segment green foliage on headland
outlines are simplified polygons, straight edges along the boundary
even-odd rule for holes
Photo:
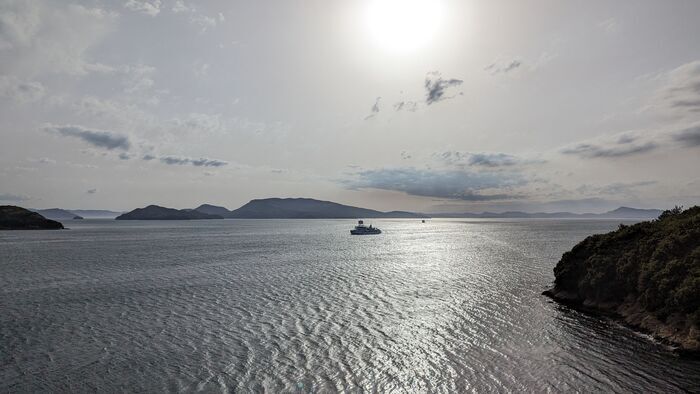
[[[665,321],[670,316],[680,317],[692,324],[700,327],[700,205],[683,211],[680,207],[663,212],[658,219],[629,226],[621,225],[617,230],[610,233],[590,236],[563,255],[555,269],[555,290],[574,294],[578,301],[594,305],[607,305],[609,310],[624,303],[636,303],[647,312],[661,321]]]

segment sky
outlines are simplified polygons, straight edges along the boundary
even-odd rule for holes
[[[212,1],[156,0],[46,1],[0,0],[0,204],[47,208],[127,210],[152,204],[185,209],[207,203],[236,208],[257,197],[309,197],[376,209],[428,212],[537,211],[601,212],[621,206],[665,208],[700,204],[700,1],[652,1],[358,0]]]

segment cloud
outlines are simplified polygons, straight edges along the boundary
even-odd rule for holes
[[[374,104],[372,106],[370,115],[366,116],[365,119],[366,120],[371,118],[375,116],[380,112],[380,106],[381,97],[377,97]]]
[[[557,55],[543,51],[538,57],[531,57],[524,59],[518,58],[500,59],[495,61],[484,68],[484,71],[488,72],[492,75],[502,74],[513,75],[534,72],[549,64]]]
[[[133,11],[142,13],[153,17],[157,16],[160,12],[161,0],[128,0],[123,6],[128,9]]]
[[[394,110],[398,112],[399,111],[406,110],[411,112],[415,112],[417,108],[417,103],[414,101],[399,101],[393,105]]]
[[[142,160],[146,161],[150,161],[156,159],[156,157],[150,154],[145,154],[142,158]]]
[[[695,147],[700,146],[700,123],[695,125],[687,128],[673,134],[673,139],[678,142],[687,147]]]
[[[38,162],[44,164],[56,164],[56,160],[49,158],[45,158],[47,157],[38,159]]]
[[[81,126],[73,125],[65,125],[61,126],[57,125],[46,125],[43,129],[48,132],[56,133],[60,135],[78,138],[96,147],[103,148],[110,150],[119,149],[126,150],[130,149],[131,144],[127,136],[115,132],[99,130],[92,130]]]
[[[14,201],[18,202],[30,200],[29,196],[6,193],[0,193],[0,201]]]
[[[130,155],[124,152],[123,152],[119,154],[118,157],[121,160],[128,160],[132,157]]]
[[[479,173],[464,171],[420,170],[422,169],[408,168],[395,168],[360,171],[352,175],[352,179],[342,182],[351,189],[375,189],[404,192],[409,195],[471,201],[481,201],[520,198],[518,195],[506,193],[501,190],[494,193],[484,193],[490,192],[494,189],[507,189],[527,183],[523,178],[515,174],[491,173]]]
[[[185,3],[185,2],[181,0],[177,0],[173,6],[171,10],[175,13],[191,12],[195,12],[196,10],[194,6],[190,6]]]
[[[134,93],[147,91],[152,88],[155,84],[153,77],[156,71],[155,67],[141,64],[136,65],[129,65],[120,67],[119,71],[125,76],[123,81],[124,87],[124,91],[127,93]]]
[[[489,71],[492,74],[504,73],[508,73],[522,66],[523,63],[519,60],[516,59],[505,63],[501,62],[495,62],[491,64],[484,68],[485,71]]]
[[[228,162],[219,160],[203,158],[197,159],[183,157],[169,156],[165,156],[160,158],[161,162],[168,165],[192,165],[198,167],[220,167],[228,165]]]
[[[220,133],[225,131],[230,128],[226,123],[220,114],[190,113],[184,119],[176,118],[169,121],[176,130],[187,133],[194,133],[199,135],[206,134]],[[242,122],[235,126],[244,127],[250,126]],[[258,127],[262,126],[256,125]]]
[[[85,192],[88,194],[95,194],[97,193],[97,189],[95,188],[91,189],[90,189]]]
[[[671,71],[665,76],[666,84],[657,94],[656,99],[659,103],[661,107],[683,114],[697,115],[700,111],[700,59],[683,65]]]
[[[519,165],[525,165],[529,164],[542,163],[542,160],[525,159],[504,153],[474,153],[454,151],[443,152],[432,155],[443,163],[452,166],[463,168],[467,166],[476,167],[496,168],[501,167],[513,167]]]
[[[598,28],[599,27],[609,34],[612,34],[617,32],[619,28],[619,22],[613,17],[611,17],[599,23],[598,24]]]
[[[0,97],[5,97],[17,103],[29,103],[37,101],[44,97],[46,93],[46,89],[40,82],[32,81],[24,81],[14,76],[0,75]]]
[[[0,71],[22,77],[50,74],[61,74],[82,75],[87,73],[104,71],[107,66],[87,60],[87,52],[113,29],[117,14],[97,8],[91,8],[63,2],[47,2],[16,0],[0,1]]]
[[[426,103],[429,105],[439,101],[455,97],[455,95],[449,96],[445,96],[446,91],[451,88],[462,84],[464,80],[454,79],[450,79],[444,80],[438,71],[427,73],[424,84],[426,91]]]
[[[626,133],[614,136],[601,138],[597,141],[579,143],[570,147],[563,148],[560,152],[566,155],[574,155],[586,158],[618,158],[650,152],[660,147],[659,143],[654,141],[650,135],[637,135],[630,133]]]

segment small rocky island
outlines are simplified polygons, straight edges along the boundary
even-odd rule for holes
[[[213,219],[223,219],[222,216],[204,213],[194,210],[181,210],[154,205],[150,205],[144,208],[138,208],[134,210],[116,217],[116,220],[190,220]]]
[[[560,302],[590,311],[601,312],[619,317],[627,324],[676,346],[681,353],[700,354],[700,205],[684,211],[678,208],[663,212],[658,219],[629,226],[621,224],[617,230],[609,233],[590,236],[565,253],[554,269],[555,277],[555,287],[542,293]]]
[[[0,206],[0,230],[28,230],[51,229],[63,229],[64,227],[60,222],[48,219],[47,219],[38,213],[16,206]]]

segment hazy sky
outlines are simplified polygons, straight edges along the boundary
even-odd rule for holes
[[[54,1],[0,0],[0,203],[34,207],[130,209],[153,203],[181,208],[210,203],[235,208],[256,197],[311,197],[379,209],[402,209],[422,211],[547,210],[600,211],[623,205],[663,208],[700,202],[700,1],[544,1],[444,0],[190,1],[150,0]]]

